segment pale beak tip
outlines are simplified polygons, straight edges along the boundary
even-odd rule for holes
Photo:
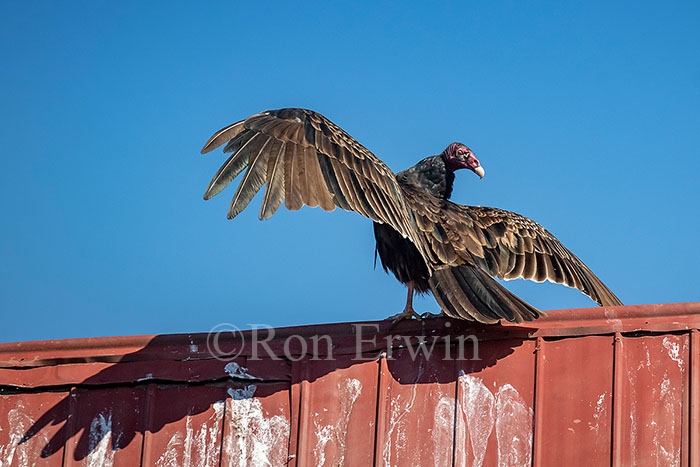
[[[473,170],[479,177],[482,180],[485,175],[485,170],[480,165]]]

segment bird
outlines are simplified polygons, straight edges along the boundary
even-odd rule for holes
[[[408,288],[405,308],[391,319],[422,318],[413,308],[413,294],[432,294],[440,307],[443,316],[489,324],[505,321],[519,323],[547,315],[515,295],[492,277],[508,280],[520,278],[541,282],[546,280],[578,289],[601,306],[614,306],[623,304],[585,264],[543,227],[529,218],[498,208],[461,205],[450,201],[456,171],[466,169],[483,178],[486,172],[472,150],[463,143],[451,143],[439,154],[426,157],[412,167],[396,174],[366,147],[320,113],[303,108],[284,108],[261,112],[227,126],[213,134],[200,152],[205,154],[225,144],[223,152],[231,154],[212,178],[204,194],[205,201],[218,194],[245,170],[231,201],[227,217],[233,219],[244,210],[258,192],[265,186],[259,214],[260,221],[270,218],[283,203],[288,210],[295,211],[305,205],[331,211],[337,208],[358,213],[372,220],[376,242],[375,252],[385,272],[390,272]]]

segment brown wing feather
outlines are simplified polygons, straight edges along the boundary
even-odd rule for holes
[[[561,244],[557,238],[535,221],[515,213],[494,208],[465,206],[450,203],[446,211],[455,216],[468,211],[474,220],[475,227],[491,232],[499,244],[512,254],[517,254],[514,242],[519,241],[519,232],[525,232],[532,241],[532,250],[523,254],[529,257],[528,263],[533,262],[535,266],[531,277],[538,282],[546,280],[576,288],[590,297],[600,305],[605,306],[622,305],[621,301],[602,282],[579,258]],[[488,272],[502,279],[515,278],[512,274],[513,270],[507,267]],[[569,275],[562,272],[563,267],[570,271]]]
[[[450,266],[473,265],[478,266],[490,275],[506,280],[521,278],[541,282],[546,280],[578,289],[603,307],[623,304],[582,261],[562,245],[550,232],[534,221],[518,214],[490,207],[464,206],[430,197],[404,186],[403,190],[408,204],[415,212],[417,226],[430,248],[426,250],[429,266],[435,270],[446,264]],[[454,255],[445,255],[444,249],[432,245],[438,240],[434,233],[435,225],[440,225],[447,233],[447,239],[454,251]]]
[[[268,155],[267,169],[266,190],[261,205],[260,218],[267,219],[273,215],[282,203],[283,197],[282,192],[284,189],[284,159],[285,143],[280,143],[276,146],[280,149],[270,151]]]
[[[387,224],[414,242],[418,242],[411,220],[411,215],[394,174],[383,162],[344,131],[320,114],[309,110],[291,108],[263,112],[226,127],[214,134],[204,146],[202,154],[228,143],[226,149],[234,153],[212,179],[203,198],[208,199],[217,194],[244,170],[248,168],[234,197],[228,216],[235,218],[265,183],[274,185],[267,188],[260,214],[261,219],[270,217],[285,198],[287,209],[299,209],[301,205],[318,206],[330,211],[336,207],[357,212],[377,222]]]

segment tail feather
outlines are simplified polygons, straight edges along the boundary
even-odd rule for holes
[[[503,301],[499,300],[496,294],[494,294],[482,283],[473,275],[474,269],[466,268],[452,268],[451,273],[455,276],[462,292],[473,306],[483,314],[491,319],[505,318],[509,320],[513,320],[513,313],[506,308],[502,306]]]
[[[472,320],[484,323],[495,323],[501,319],[513,322],[529,321],[546,315],[518,297],[504,287],[479,268],[469,265],[463,265],[438,270],[434,272],[430,279],[430,285],[436,299],[447,315],[457,318]]]

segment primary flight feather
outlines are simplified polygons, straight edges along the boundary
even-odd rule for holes
[[[377,253],[384,268],[409,287],[406,308],[397,318],[416,316],[411,304],[414,292],[431,292],[447,316],[493,324],[501,319],[516,322],[529,321],[544,314],[497,283],[491,276],[506,279],[524,278],[540,282],[547,280],[576,288],[602,306],[621,305],[620,301],[580,260],[539,224],[518,214],[494,208],[461,205],[450,202],[455,170],[469,169],[482,178],[485,172],[473,152],[462,143],[451,143],[441,154],[425,158],[409,169],[395,174],[377,157],[344,131],[320,114],[306,109],[289,108],[262,112],[228,126],[215,133],[203,147],[202,154],[226,144],[223,152],[232,154],[212,178],[203,199],[214,197],[245,170],[230,205],[227,217],[232,218],[241,213],[264,185],[265,189],[259,216],[261,220],[271,217],[284,201],[286,209],[297,210],[306,205],[332,211],[336,207],[361,214],[373,220]]]

